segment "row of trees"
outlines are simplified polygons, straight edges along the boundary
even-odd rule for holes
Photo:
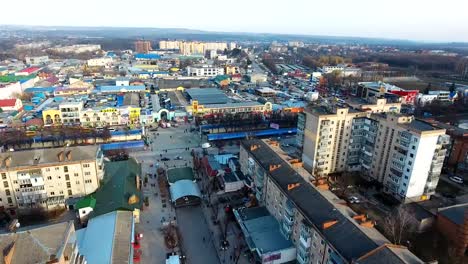
[[[28,135],[25,129],[16,130],[12,130],[0,132],[0,145],[6,148],[27,147],[31,148],[34,143],[40,142],[44,145],[47,143],[51,143],[55,146],[63,146],[66,142],[70,142],[73,144],[77,144],[84,143],[84,141],[91,139],[96,143],[98,139],[105,141],[109,140],[111,136],[110,131],[106,128],[102,130],[90,129],[79,127],[63,127],[59,128],[46,128],[35,133],[37,134],[33,136]]]

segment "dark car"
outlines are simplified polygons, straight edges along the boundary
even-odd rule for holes
[[[169,161],[170,159],[171,158],[164,157],[160,159],[162,160],[160,161]]]

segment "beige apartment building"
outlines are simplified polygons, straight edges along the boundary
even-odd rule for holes
[[[228,44],[225,42],[207,42],[185,41],[160,41],[159,44],[160,49],[179,50],[181,54],[186,55],[199,54],[203,54],[210,50],[224,50],[228,48]]]
[[[260,205],[265,206],[271,215],[278,221],[280,230],[283,236],[292,242],[296,249],[296,259],[299,264],[321,264],[336,263],[340,264],[353,263],[392,263],[396,264],[411,263],[424,263],[406,248],[390,244],[388,240],[374,228],[374,222],[363,215],[359,215],[343,204],[341,200],[328,190],[321,190],[310,182],[312,175],[307,176],[301,175],[294,167],[293,159],[289,160],[279,155],[280,149],[270,141],[256,139],[241,141],[240,156],[239,160],[242,172],[253,181],[253,189]],[[376,258],[383,262],[370,261]]]
[[[45,149],[38,149],[23,151],[19,151],[0,153],[0,174],[2,182],[0,185],[0,207],[15,210],[15,209],[24,210],[35,208],[53,209],[59,206],[64,206],[66,199],[74,197],[80,197],[94,192],[99,187],[99,182],[103,177],[104,173],[103,154],[98,146],[76,146],[72,147]]]
[[[437,185],[448,141],[445,131],[413,117],[398,114],[400,109],[399,104],[387,104],[379,99],[373,104],[358,104],[332,107],[316,106],[307,107],[298,122],[298,133],[297,142],[303,149],[302,159],[304,166],[310,173],[327,175],[334,172],[353,171],[361,171],[363,176],[377,181],[385,185],[384,190],[402,201],[415,201],[428,199],[434,192]]]

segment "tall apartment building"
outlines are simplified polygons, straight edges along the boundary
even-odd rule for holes
[[[411,116],[404,116],[381,105],[377,104],[374,109],[367,106],[361,109],[342,107],[328,108],[321,106],[314,106],[307,108],[299,119],[297,143],[303,147],[302,159],[307,170],[316,174],[327,174],[346,171],[362,171],[364,176],[384,184],[384,190],[401,201],[420,200],[427,199],[435,191],[445,155],[445,146],[448,142],[448,138],[445,134],[445,130],[415,119]]]
[[[296,259],[299,264],[325,264],[334,263],[338,264],[353,263],[390,263],[394,264],[413,263],[424,263],[405,248],[389,244],[388,240],[373,227],[373,221],[368,220],[365,215],[358,215],[346,206],[340,204],[338,198],[328,190],[320,190],[307,181],[310,176],[300,175],[289,161],[279,155],[279,148],[271,145],[275,143],[264,140],[242,140],[239,160],[242,172],[253,181],[253,188],[260,205],[266,207],[271,215],[275,217],[279,223],[280,230],[284,237],[292,242],[296,249]]]
[[[224,42],[207,42],[185,41],[160,41],[159,44],[160,49],[169,50],[179,50],[181,54],[185,55],[200,54],[204,54],[210,50],[223,50],[228,49],[228,44]]]
[[[0,207],[7,209],[22,209],[39,208],[52,209],[57,206],[64,205],[66,199],[73,197],[80,197],[94,192],[98,187],[104,173],[103,155],[98,146],[78,146],[71,147],[48,149],[40,149],[0,153],[0,173],[2,182],[0,185]]]
[[[149,41],[141,40],[137,40],[139,41],[135,41],[134,46],[135,44],[135,52],[137,53],[141,53],[145,54],[152,50],[151,46],[151,42]]]
[[[191,66],[187,67],[187,75],[190,76],[209,77],[220,75],[224,75],[224,68],[220,67],[217,67],[209,65],[201,65],[197,66]]]

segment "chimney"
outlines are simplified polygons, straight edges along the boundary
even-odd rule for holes
[[[300,183],[294,183],[292,184],[288,184],[287,189],[288,187],[288,191],[290,191],[295,188],[300,186]]]
[[[70,150],[66,152],[66,159],[69,161],[71,161],[72,157],[71,150]]]
[[[11,156],[8,156],[8,157],[4,159],[4,163],[6,168],[9,168],[11,165],[11,158],[12,160]]]
[[[65,161],[64,160],[64,155],[63,151],[60,151],[57,156],[59,162]]]
[[[253,151],[259,148],[259,145],[251,145],[250,147],[250,151]]]
[[[273,165],[270,164],[269,169],[270,172],[272,172],[281,167],[281,164]]]
[[[374,221],[370,220],[366,221],[364,221],[360,223],[361,226],[370,228],[374,227]]]
[[[353,219],[354,219],[359,222],[367,221],[365,220],[367,219],[366,215],[362,214],[354,216],[353,215]]]
[[[323,229],[327,229],[334,225],[339,221],[335,220],[329,220],[331,221],[327,221],[323,223],[322,227]]]

